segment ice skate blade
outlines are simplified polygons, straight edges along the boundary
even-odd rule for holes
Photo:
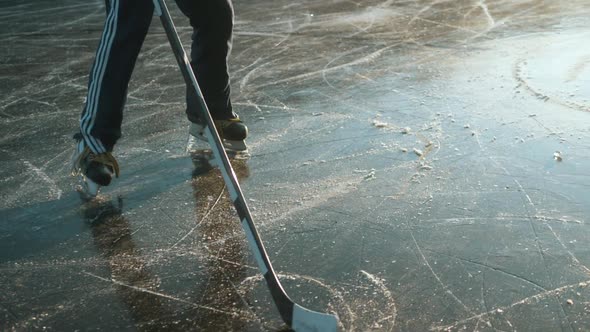
[[[248,149],[245,140],[232,140],[222,139],[222,143],[226,151],[230,157],[238,157],[240,154],[240,158],[244,155],[249,158]],[[201,141],[208,142],[208,141],[204,134],[203,128],[196,128],[197,126],[195,125],[190,127],[189,133],[191,136]]]
[[[193,159],[198,158],[204,158],[215,163],[214,159],[215,159],[213,152],[210,148],[198,148],[193,145],[188,147],[187,148],[187,154],[191,156]],[[230,160],[248,160],[251,156],[247,150],[241,151],[235,151],[226,149],[226,154]]]
[[[244,140],[227,140],[223,139],[222,142],[227,151],[228,150],[229,150],[237,152],[247,152],[247,147]]]
[[[248,160],[250,157],[251,156],[248,150],[247,149],[242,151],[237,151],[226,149],[226,153],[229,159],[232,160]]]
[[[86,177],[82,176],[81,178],[82,180],[82,184],[78,186],[77,187],[76,189],[81,196],[84,200],[91,200],[97,197],[100,190],[100,186]]]

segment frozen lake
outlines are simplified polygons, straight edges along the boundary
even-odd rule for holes
[[[270,257],[291,299],[313,310],[337,313],[344,331],[590,331],[590,172],[590,1],[488,1],[482,0],[392,1],[320,1],[255,0],[235,2],[235,38],[231,61],[233,106],[250,128],[250,159],[234,161],[234,167]],[[93,202],[83,202],[74,189],[78,180],[70,176],[70,159],[90,69],[104,20],[104,1],[60,0],[3,0],[0,9],[0,330],[137,330],[276,331],[285,329],[250,251],[219,172],[188,142],[188,123],[184,114],[184,83],[159,20],[155,17],[131,81],[121,140],[115,150],[122,175]],[[192,32],[174,4],[168,1],[186,46]]]

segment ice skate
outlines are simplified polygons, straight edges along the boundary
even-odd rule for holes
[[[214,120],[218,133],[226,150],[238,153],[247,153],[247,147],[245,143],[245,140],[248,134],[248,127],[240,120],[238,116],[234,114],[234,117],[224,120]],[[202,123],[192,123],[189,132],[192,136],[201,140],[207,141],[205,134],[206,125]]]
[[[97,196],[101,186],[109,186],[113,176],[119,177],[119,167],[115,158],[108,152],[97,154],[93,153],[85,144],[77,134],[75,138],[79,140],[72,158],[72,176],[80,175],[83,182],[81,193],[91,198]]]

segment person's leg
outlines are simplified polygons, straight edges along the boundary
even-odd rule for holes
[[[233,8],[231,0],[175,0],[184,14],[188,17],[193,28],[191,51],[191,65],[213,119],[227,119],[233,117],[230,95],[230,85],[228,65],[228,58],[231,50],[233,23]],[[192,88],[187,87],[187,117],[192,122],[199,122],[198,116],[196,96]]]
[[[233,8],[231,0],[176,0],[183,13],[188,16],[193,29],[191,53],[191,65],[196,77],[211,115],[215,121],[215,126],[227,150],[244,151],[247,149],[244,141],[248,134],[248,129],[233,111],[230,99],[230,85],[228,65],[228,60],[232,43],[233,21]],[[198,138],[206,139],[204,135],[205,125],[199,118],[197,97],[192,87],[187,86],[187,116],[191,123],[190,134]]]
[[[128,84],[138,55],[150,25],[153,13],[153,5],[151,1],[141,0],[106,0],[107,15],[101,39],[97,49],[96,56],[90,74],[87,99],[80,120],[80,130],[84,142],[94,154],[98,154],[112,151],[114,145],[121,135],[121,129],[122,115],[127,93]]]
[[[113,176],[119,174],[119,168],[117,162],[110,152],[121,135],[121,126],[123,109],[126,100],[128,84],[138,55],[150,25],[153,13],[153,2],[144,0],[105,0],[107,15],[102,35],[90,73],[87,98],[80,119],[80,132],[74,136],[78,141],[73,160],[73,173],[83,175],[86,193],[95,196],[98,192],[99,187],[109,185]]]

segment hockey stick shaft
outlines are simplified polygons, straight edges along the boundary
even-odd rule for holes
[[[295,329],[309,331],[335,331],[337,326],[337,320],[335,316],[311,311],[296,304],[287,296],[272,266],[261,239],[252,220],[251,214],[245,200],[235,173],[230,162],[205,101],[187,55],[176,30],[169,11],[164,0],[153,0],[156,15],[160,17],[163,26],[176,58],[186,84],[195,90],[199,106],[200,117],[205,120],[206,126],[205,133],[214,155],[219,163],[221,172],[239,217],[254,256],[261,272],[264,276],[274,301],[284,322]]]

